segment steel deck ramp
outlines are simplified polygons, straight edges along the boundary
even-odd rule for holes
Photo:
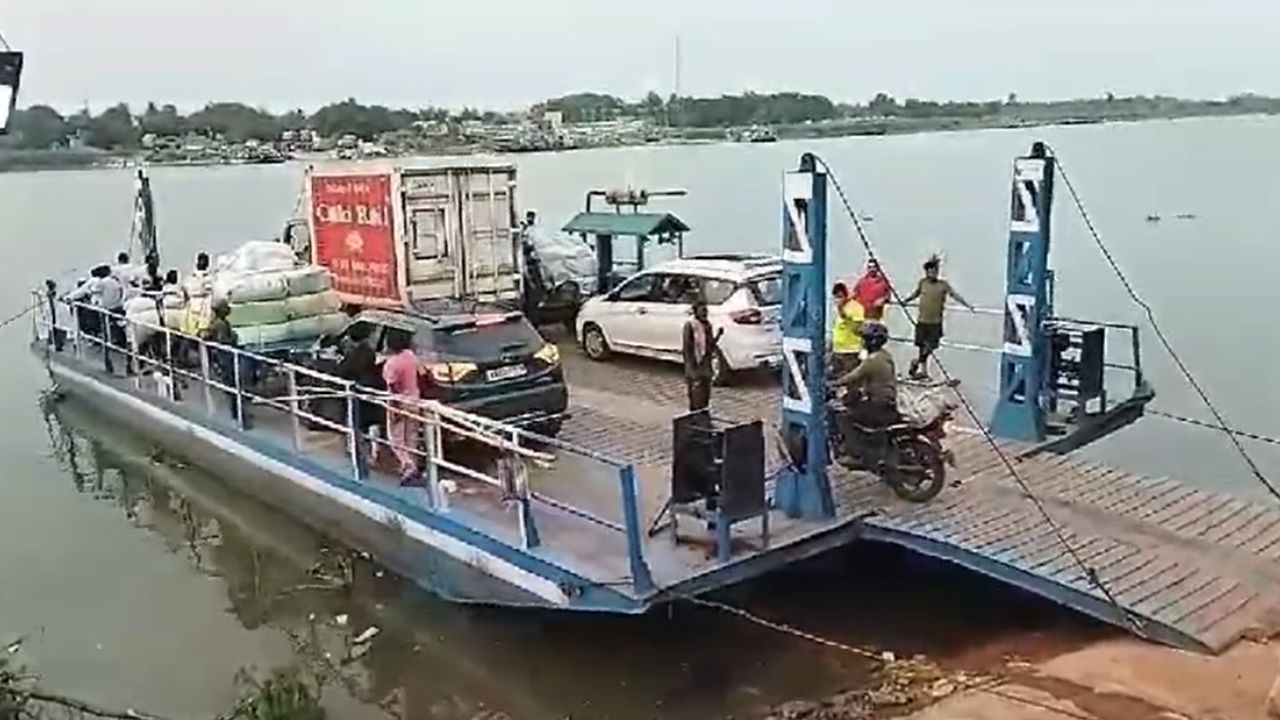
[[[860,538],[895,544],[919,553],[951,561],[1156,641],[1199,651],[1219,652],[1241,638],[1280,633],[1280,507],[1195,488],[1175,480],[1147,478],[1072,456],[1045,455],[1019,460],[1015,456],[1030,446],[1001,441],[1004,449],[1071,547],[1117,599],[1121,611],[1091,581],[979,432],[969,430],[954,434],[949,441],[958,461],[950,485],[932,502],[917,506],[898,499],[874,477],[833,466],[831,477],[841,517],[864,516]],[[577,420],[565,426],[568,439],[622,454],[650,468],[644,485],[663,481],[670,458],[670,417],[681,411],[686,395],[677,369],[620,359],[610,364],[590,363],[571,343],[561,343]],[[713,411],[728,417],[777,419],[779,389],[770,383],[750,383],[713,392]],[[659,498],[667,491],[662,485],[641,490]]]
[[[1221,652],[1243,637],[1269,636],[1280,630],[1280,511],[1276,507],[1190,487],[1174,480],[1146,478],[1074,457],[1046,456],[1016,461],[1017,470],[1054,523],[1049,523],[981,435],[974,433],[957,440],[959,487],[950,487],[932,503],[910,506],[865,477],[844,473],[836,480],[843,513],[876,506],[876,513],[864,520],[863,538],[890,543],[953,562],[1042,596],[1155,641],[1199,651]],[[1021,448],[1006,444],[1010,456]],[[1090,577],[1095,574],[1105,592]]]

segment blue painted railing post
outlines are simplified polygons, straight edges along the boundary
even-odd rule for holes
[[[826,328],[827,228],[826,224],[827,174],[818,171],[814,156],[806,154],[801,158],[799,171],[787,173],[784,178],[783,238],[782,243],[783,270],[782,345],[784,360],[783,370],[782,431],[791,464],[780,474],[776,487],[776,503],[791,517],[821,519],[834,517],[834,503],[827,475],[829,458],[826,424]]]
[[[622,497],[629,561],[634,590],[640,594],[646,594],[654,590],[654,582],[642,553],[643,533],[640,520],[637,488],[633,466],[628,464],[619,470],[620,488]]]
[[[1000,437],[1038,443],[1046,438],[1046,409],[1043,391],[1047,381],[1048,342],[1046,335],[1046,322],[1052,316],[1051,273],[1048,267],[1055,162],[1042,143],[1036,142],[1029,155],[1015,159],[1012,194],[1010,230],[1007,254],[1003,352],[1000,364],[999,391],[990,426],[991,433]]]
[[[524,549],[532,549],[541,545],[540,536],[537,530],[527,489],[523,489],[522,493],[518,500],[519,519],[523,545]]]

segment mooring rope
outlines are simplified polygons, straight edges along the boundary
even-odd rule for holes
[[[1275,499],[1280,501],[1280,490],[1268,479],[1240,440],[1237,434],[1228,424],[1222,413],[1171,343],[1158,321],[1153,308],[1140,295],[1120,266],[1094,224],[1072,182],[1065,166],[1059,157],[1054,153],[1059,173],[1081,217],[1101,254],[1131,299],[1144,313],[1155,335],[1186,381],[1212,415],[1217,423],[1216,428],[1226,435],[1257,481],[1262,484]]]

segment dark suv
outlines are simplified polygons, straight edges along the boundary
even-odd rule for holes
[[[323,340],[312,365],[323,372],[334,373],[345,337],[356,325],[370,325],[370,342],[382,361],[386,351],[386,339],[391,333],[406,332],[412,334],[412,346],[421,363],[420,387],[424,397],[437,399],[450,406],[517,425],[536,433],[553,436],[559,432],[569,400],[557,346],[544,340],[522,313],[499,308],[451,303],[410,311],[365,310],[356,315],[340,335]]]

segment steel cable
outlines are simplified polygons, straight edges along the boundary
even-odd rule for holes
[[[1056,540],[1065,550],[1089,581],[1117,611],[1136,635],[1146,638],[1146,634],[1141,619],[1122,605],[1094,569],[1086,563],[1068,539],[1060,524],[1055,521],[1042,501],[1031,489],[1028,482],[1021,476],[1012,460],[991,434],[967,397],[957,386],[955,392],[964,409],[1006,470],[1048,525]],[[857,219],[857,214],[837,176],[827,162],[818,155],[813,156],[825,171],[847,214],[851,219],[868,258],[878,260],[875,250],[867,234]],[[891,296],[914,328],[917,322],[895,285],[890,284]],[[947,382],[954,384],[955,379],[935,354],[934,361]]]

